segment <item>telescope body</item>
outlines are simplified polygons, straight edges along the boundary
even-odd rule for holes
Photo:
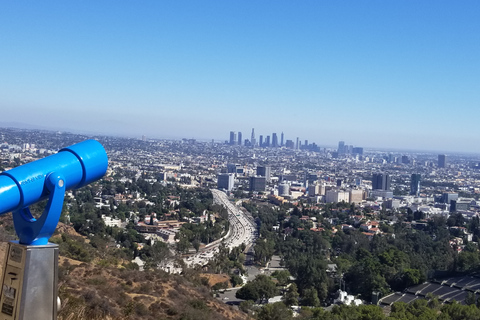
[[[4,172],[0,174],[0,214],[18,210],[45,199],[49,196],[50,192],[46,185],[46,180],[49,174],[55,173],[62,175],[66,190],[79,188],[99,179],[105,174],[108,164],[108,159],[105,151],[102,145],[98,142],[94,140],[87,140],[82,142],[60,150],[57,154],[26,164]]]
[[[108,166],[108,157],[102,145],[94,140],[87,140],[60,150],[57,154],[32,162],[4,172],[0,174],[0,214],[12,211],[15,230],[21,244],[34,245],[46,245],[49,239],[56,229],[61,213],[66,190],[82,187],[89,183],[99,179],[105,174]],[[28,207],[32,204],[48,198],[48,202],[43,213],[38,219],[32,216]]]

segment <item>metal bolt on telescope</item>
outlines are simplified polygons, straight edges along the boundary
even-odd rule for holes
[[[0,215],[9,212],[13,213],[14,227],[19,240],[10,242],[3,271],[2,284],[0,295],[0,320],[45,320],[56,319],[57,313],[58,245],[47,242],[55,230],[61,214],[65,193],[68,190],[79,188],[99,179],[105,174],[108,166],[108,158],[104,148],[100,143],[94,140],[87,140],[63,149],[56,154],[21,166],[4,172],[0,173]],[[42,215],[37,219],[30,214],[29,206],[44,199],[49,199]]]

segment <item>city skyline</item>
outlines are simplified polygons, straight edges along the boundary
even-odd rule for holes
[[[224,133],[236,126],[246,139],[252,127],[260,128],[256,138],[282,132],[295,143],[297,137],[320,145],[334,146],[341,140],[368,148],[480,153],[477,145],[480,92],[480,24],[478,20],[479,2],[466,0],[461,6],[447,1],[425,2],[333,2],[305,1],[301,3],[270,1],[260,3],[207,1],[199,3],[193,1],[169,2],[146,1],[141,4],[108,2],[94,3],[47,2],[6,2],[1,5],[0,22],[5,50],[0,52],[0,90],[1,126],[31,127],[84,133],[165,139],[191,138],[224,141]]]
[[[225,140],[225,144],[249,147],[269,147],[276,148],[285,147],[288,149],[303,149],[311,151],[320,151],[320,146],[315,142],[309,143],[308,139],[304,140],[303,145],[300,137],[296,137],[297,142],[294,145],[292,139],[286,139],[283,131],[281,133],[279,141],[276,131],[266,136],[265,142],[263,139],[263,135],[260,135],[260,139],[257,144],[255,136],[255,128],[252,128],[252,133],[250,139],[247,138],[243,140],[241,131],[230,131],[228,140]],[[339,147],[337,150],[337,154],[356,153],[363,154],[363,147],[353,147],[353,145],[345,145],[345,149]],[[345,143],[342,140],[341,143]]]
[[[0,120],[0,128],[9,129],[31,131],[57,132],[64,133],[85,135],[92,137],[96,137],[100,136],[105,137],[116,137],[121,138],[136,139],[144,141],[179,140],[192,139],[207,143],[212,142],[231,145],[229,137],[225,138],[211,139],[199,139],[195,137],[189,137],[188,135],[172,137],[154,137],[143,135],[140,136],[136,135],[114,134],[110,133],[79,130],[73,130],[66,128],[53,128],[46,126],[38,126],[21,123],[2,123]],[[444,150],[400,148],[380,147],[362,147],[350,145],[345,145],[345,147],[353,146],[353,150],[349,152],[354,154],[359,153],[354,149],[359,149],[373,151],[380,151],[392,153],[423,153],[435,155],[447,151]],[[335,152],[338,148],[338,143],[329,144],[319,143],[316,141],[310,141],[309,145],[313,144],[317,147],[327,149]],[[480,152],[462,151],[449,151],[448,153],[452,155],[467,155],[471,156],[480,155]],[[285,139],[284,147],[292,149],[296,149],[296,138],[290,139]],[[298,138],[302,148],[304,146],[301,137]],[[258,148],[258,145],[262,140],[255,139],[256,145]],[[294,146],[288,147],[288,142],[292,142]],[[263,139],[263,134],[258,136]],[[265,135],[266,139],[269,135]],[[265,139],[262,143],[266,143]],[[238,145],[238,142],[234,145]]]

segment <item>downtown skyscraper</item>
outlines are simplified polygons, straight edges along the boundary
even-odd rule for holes
[[[447,159],[445,154],[441,154],[439,155],[438,156],[438,168],[444,168],[446,167]]]
[[[339,155],[345,154],[345,142],[343,141],[339,141],[337,151]]]
[[[272,135],[272,147],[277,147],[279,146],[278,144],[278,140],[277,135],[278,134],[274,133]]]
[[[230,137],[229,144],[231,145],[235,145],[236,143],[236,139],[237,141],[236,136],[237,138],[235,131],[230,131]]]

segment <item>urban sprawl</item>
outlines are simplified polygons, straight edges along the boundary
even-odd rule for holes
[[[370,302],[387,307],[398,301],[410,302],[436,292],[441,302],[459,301],[465,303],[480,286],[480,281],[475,278],[469,282],[461,277],[479,266],[480,260],[473,266],[462,260],[473,247],[478,251],[478,218],[480,210],[480,156],[471,154],[442,154],[423,151],[385,151],[362,148],[340,141],[336,147],[322,147],[307,140],[286,139],[283,133],[257,137],[253,128],[249,139],[243,139],[241,132],[231,132],[225,142],[201,142],[194,139],[170,140],[151,139],[144,136],[137,139],[100,136],[93,137],[103,144],[109,156],[109,168],[106,176],[92,192],[93,209],[106,227],[137,232],[140,236],[135,239],[112,240],[112,247],[124,248],[132,252],[131,261],[142,269],[152,265],[172,273],[181,273],[184,268],[219,269],[219,255],[239,249],[246,256],[243,266],[226,267],[226,271],[239,275],[243,284],[255,280],[258,274],[271,275],[286,270],[299,289],[301,299],[305,305],[328,305],[336,303],[359,304]],[[359,256],[361,248],[371,248],[374,241],[383,241],[387,249],[369,258],[381,265],[389,265],[388,259],[380,256],[393,249],[400,237],[413,237],[423,233],[433,245],[446,238],[445,258],[424,268],[411,257],[402,262],[405,268],[392,263],[388,272],[379,267],[375,272],[382,276],[380,282],[357,283],[355,266],[364,262]],[[69,133],[3,128],[0,132],[0,172],[55,153],[61,148],[92,137]],[[306,249],[289,249],[286,244],[293,238],[305,243],[318,241],[321,254],[320,275],[326,284],[309,282],[306,273],[288,250],[313,254]],[[65,223],[75,225],[77,219],[74,199],[83,197],[81,189],[67,193],[67,209],[62,218]],[[163,243],[168,250],[157,262],[149,255],[140,253],[156,242]],[[247,300],[239,284],[234,294],[219,291],[218,298],[226,302]],[[88,236],[95,233],[87,220],[78,229]],[[449,272],[444,280],[436,281],[438,271]],[[408,270],[418,270],[418,279],[408,278]],[[415,254],[428,256],[419,249]],[[196,190],[206,190],[203,195]]]

